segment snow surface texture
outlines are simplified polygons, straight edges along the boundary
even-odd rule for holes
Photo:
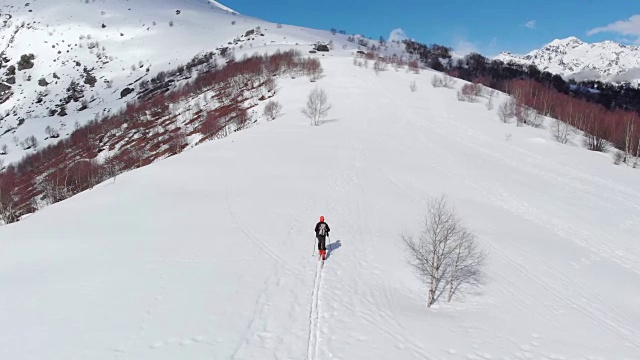
[[[640,81],[640,46],[631,46],[619,44],[611,41],[607,41],[596,43],[586,43],[575,37],[571,37],[564,39],[557,39],[540,49],[534,50],[524,56],[520,56],[504,51],[495,58],[505,62],[511,61],[522,64],[534,64],[541,70],[560,75],[567,79],[573,78],[578,81],[587,80],[598,80],[610,82],[629,82],[637,85]]]
[[[636,169],[612,166],[610,156],[551,141],[550,131],[500,123],[495,110],[487,111],[482,101],[470,103],[456,101],[456,90],[430,87],[432,72],[417,74],[389,70],[376,76],[372,70],[355,67],[349,57],[322,58],[326,76],[316,84],[327,90],[333,108],[321,126],[312,127],[299,111],[315,84],[289,79],[281,81],[276,99],[284,105],[283,117],[188,150],[181,154],[125,174],[0,230],[0,359],[314,359],[637,359],[640,351],[640,194]],[[447,304],[440,300],[431,310],[425,307],[426,292],[405,263],[400,238],[402,231],[417,232],[427,197],[445,192],[489,255],[486,285]],[[320,272],[312,230],[320,214],[325,216],[332,229],[327,262]],[[416,80],[417,92],[409,91],[410,81]]]
[[[158,72],[170,70],[186,63],[196,55],[229,46],[237,55],[270,52],[296,47],[306,52],[318,41],[334,41],[339,52],[345,44],[351,51],[358,46],[347,42],[344,35],[289,25],[280,25],[241,15],[215,1],[197,0],[118,0],[100,1],[36,0],[32,1],[4,0],[0,5],[0,52],[10,59],[0,70],[0,83],[11,87],[12,94],[5,103],[0,102],[0,146],[8,145],[8,154],[1,157],[6,164],[18,160],[34,149],[25,150],[21,143],[31,135],[36,137],[40,148],[58,140],[47,137],[45,130],[50,125],[64,138],[74,130],[76,122],[81,125],[118,109],[134,97],[134,93],[121,99],[121,91],[128,87],[137,88],[139,81],[152,79]],[[74,79],[84,88],[84,99],[88,101],[87,109],[81,110],[82,101],[68,103],[65,116],[50,115],[49,110],[57,110],[61,100],[68,95],[67,88]],[[15,85],[6,85],[10,77],[6,73],[9,66],[17,64],[22,54],[31,54],[35,56],[33,68],[16,71]],[[264,36],[256,36],[251,41],[241,37],[248,31],[260,27]],[[97,80],[94,86],[84,84],[86,67]],[[38,85],[42,77],[48,82],[47,86]]]

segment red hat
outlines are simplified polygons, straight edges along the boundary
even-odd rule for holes
[[[320,222],[324,222],[324,216],[320,216]]]

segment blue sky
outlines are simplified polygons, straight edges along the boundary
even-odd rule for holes
[[[640,44],[640,0],[543,0],[524,2],[516,0],[442,0],[438,1],[424,0],[370,0],[366,1],[332,0],[317,1],[291,0],[219,0],[225,5],[243,14],[270,21],[328,30],[333,27],[377,39],[382,35],[388,37],[393,29],[401,28],[409,38],[426,43],[437,43],[453,47],[462,52],[477,51],[486,56],[493,56],[503,50],[521,54],[542,46],[557,38],[575,36],[587,42],[594,42],[608,39],[627,44]]]

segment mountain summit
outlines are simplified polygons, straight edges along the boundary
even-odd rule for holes
[[[606,41],[595,43],[587,43],[575,37],[570,37],[563,39],[556,39],[540,49],[534,50],[525,55],[517,55],[507,52],[500,53],[496,59],[506,62],[513,62],[521,64],[534,64],[541,70],[561,75],[567,79],[572,78],[576,80],[597,80],[615,82],[640,82],[640,46],[629,46],[610,41]]]

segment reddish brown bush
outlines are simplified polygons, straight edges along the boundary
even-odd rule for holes
[[[199,73],[195,78],[164,94],[156,94],[127,103],[123,110],[114,115],[97,118],[83,126],[78,126],[69,137],[30,154],[17,164],[8,166],[0,175],[0,218],[6,223],[16,221],[23,215],[36,210],[32,203],[43,201],[53,203],[95,186],[99,182],[125,171],[148,164],[157,159],[180,152],[188,145],[187,130],[181,129],[178,119],[186,114],[169,114],[169,104],[183,104],[211,89],[214,97],[209,96],[206,117],[201,109],[182,121],[194,132],[203,133],[204,139],[225,136],[231,131],[245,128],[251,119],[243,104],[253,94],[262,92],[261,86],[268,92],[275,92],[275,80],[268,76],[307,71],[308,75],[319,77],[322,71],[319,60],[303,60],[299,51],[277,52],[271,56],[254,55],[241,61],[230,62],[224,67]],[[101,164],[96,161],[97,154],[110,151]],[[167,80],[158,78],[157,85]],[[178,73],[170,70],[169,75]]]
[[[514,97],[522,104],[536,110],[544,115],[555,118],[585,133],[584,145],[589,149],[595,151],[605,151],[610,143],[623,150],[627,150],[629,155],[637,152],[640,139],[640,129],[636,127],[632,129],[627,125],[635,119],[637,115],[632,112],[624,111],[618,111],[612,112],[597,104],[591,103],[560,93],[554,89],[531,80],[513,80],[505,84],[505,90]],[[556,123],[556,128],[561,130],[556,139],[566,143],[565,128]]]
[[[420,66],[418,61],[416,60],[412,60],[408,62],[408,71],[410,71],[417,74],[420,72]]]

